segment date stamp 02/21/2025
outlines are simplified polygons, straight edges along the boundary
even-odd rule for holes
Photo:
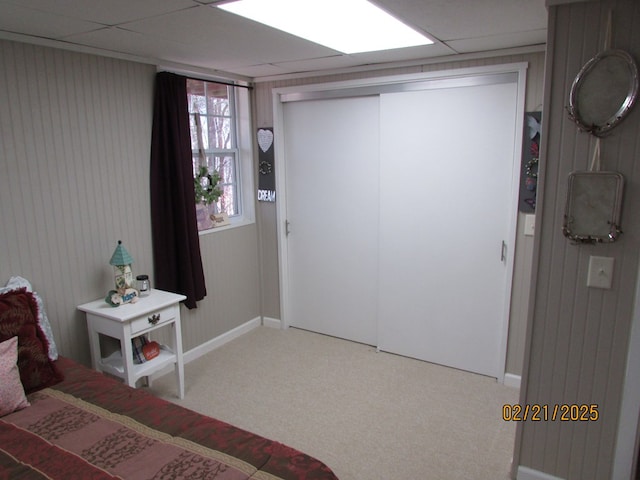
[[[597,404],[557,404],[553,405],[539,404],[524,405],[516,404],[504,404],[502,410],[502,417],[504,421],[570,421],[574,422],[579,421],[597,421],[600,415]]]

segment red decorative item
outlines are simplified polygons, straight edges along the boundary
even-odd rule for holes
[[[25,287],[0,294],[0,342],[8,340],[15,336],[18,336],[18,352],[17,363],[22,384],[26,394],[54,385],[63,379],[63,375],[49,358],[49,343],[37,321],[38,315],[38,307],[33,293],[26,291]]]
[[[158,343],[153,341],[143,345],[142,352],[146,360],[148,361],[158,356],[160,352],[160,347]]]

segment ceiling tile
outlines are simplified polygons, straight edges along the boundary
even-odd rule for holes
[[[544,0],[406,0],[399,2],[392,0],[376,0],[408,23],[422,28],[440,40],[445,41],[482,36],[499,33],[512,33],[546,28],[547,18],[547,12]]]
[[[21,6],[2,2],[0,2],[0,30],[10,32],[36,36],[40,37],[58,39],[70,33],[86,32],[102,27],[102,25],[90,22],[55,14],[46,13]]]
[[[198,4],[192,0],[60,0],[2,0],[3,3],[11,4],[66,17],[94,22],[106,25],[116,25],[121,23],[178,11]]]
[[[335,54],[335,51],[223,11],[213,7],[202,6],[166,15],[159,16],[126,24],[124,28],[168,41],[190,45],[201,54],[224,60],[236,59],[237,64],[247,65],[326,56]]]
[[[459,53],[468,53],[482,51],[498,50],[508,48],[531,45],[543,45],[546,41],[546,30],[535,30],[535,31],[512,33],[507,33],[482,37],[462,39],[448,42],[449,45]]]
[[[80,45],[84,45],[117,53],[121,53],[153,59],[165,56],[172,56],[174,62],[176,58],[186,55],[190,52],[191,48],[185,45],[180,44],[176,44],[146,35],[126,30],[116,27],[107,27],[94,31],[65,37],[65,41]]]
[[[63,48],[92,47],[108,55],[113,53],[131,55],[155,63],[165,62],[254,77],[327,70],[336,70],[389,63],[413,62],[459,53],[472,53],[543,44],[546,40],[546,15],[545,0],[372,0],[402,20],[430,35],[436,41],[436,45],[347,55],[220,10],[212,5],[222,0],[0,0],[0,38],[13,38],[20,33],[20,41],[29,41],[29,36],[37,43],[50,39],[65,42]]]
[[[261,64],[257,65],[243,66],[234,67],[234,72],[241,75],[251,78],[263,77],[267,77],[290,74],[296,72],[279,66],[271,64]]]

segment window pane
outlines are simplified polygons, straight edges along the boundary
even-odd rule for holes
[[[230,104],[225,90],[225,97],[221,98],[207,95],[207,101],[208,113],[212,115],[225,116],[230,116]]]
[[[234,196],[235,189],[234,185],[224,185],[222,188],[223,193],[220,198],[218,202],[218,211],[227,213],[229,216],[238,215],[238,210],[235,199],[235,194]]]
[[[215,160],[216,169],[220,175],[222,184],[232,184],[236,183],[235,156],[217,156]]]
[[[199,115],[198,119],[198,114],[190,115],[190,123],[191,145],[192,150],[198,150],[199,146],[199,135],[201,135],[203,147],[205,150],[209,150],[209,139],[207,135],[208,125],[209,121],[207,117],[203,115]],[[200,122],[200,126],[201,134],[198,130],[198,121]]]
[[[200,158],[198,154],[197,150],[192,152],[193,173],[194,177],[194,179],[199,170],[200,162]]]
[[[229,86],[227,85],[210,82],[206,82],[206,94],[210,107],[215,104],[225,104],[227,111],[229,104]]]
[[[198,173],[201,165],[206,166],[210,175],[217,171],[220,179],[217,185],[221,192],[218,201],[209,205],[198,203],[196,209],[199,230],[206,230],[214,227],[210,217],[212,214],[227,213],[230,217],[240,215],[239,190],[236,161],[234,94],[232,87],[207,81],[187,79],[188,106],[190,114],[190,129],[194,178]],[[205,158],[201,159],[199,153],[200,143],[204,150]]]
[[[205,82],[197,80],[187,79],[187,92],[188,108],[190,113],[198,112],[206,115]]]
[[[192,151],[197,151],[198,149],[198,143],[197,130],[195,117],[194,115],[190,115],[190,127],[191,143],[191,147]]]
[[[231,141],[231,122],[229,118],[219,117],[207,117],[208,144],[209,146],[204,148],[227,149],[233,148]],[[203,123],[203,129],[206,127]]]
[[[188,108],[190,113],[195,113],[197,112],[201,114],[206,114],[206,104],[204,96],[188,95]]]

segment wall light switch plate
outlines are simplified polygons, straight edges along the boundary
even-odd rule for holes
[[[524,220],[524,230],[523,232],[525,236],[532,236],[534,235],[535,227],[535,215],[533,214],[526,214]]]
[[[587,285],[588,287],[610,289],[612,285],[614,263],[615,259],[611,257],[590,256],[588,272]]]

